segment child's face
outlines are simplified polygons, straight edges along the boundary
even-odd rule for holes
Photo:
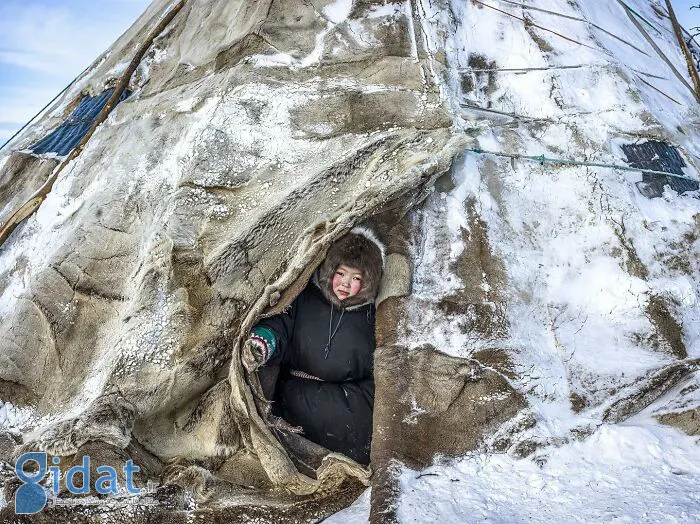
[[[341,301],[358,294],[362,288],[363,280],[363,272],[359,269],[341,264],[336,270],[332,282],[333,291],[337,298]]]

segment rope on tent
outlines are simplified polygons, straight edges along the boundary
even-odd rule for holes
[[[669,34],[674,34],[673,30],[669,29],[663,25],[658,26],[651,26],[655,28],[660,35],[662,32],[661,30]],[[666,13],[663,12],[663,6],[658,4],[658,10],[656,10],[657,16],[668,18],[670,21],[670,16]],[[633,13],[646,23],[650,25],[650,22],[637,12],[632,9]]]
[[[517,113],[508,112],[490,108],[486,108],[467,101],[463,101],[458,104],[462,108],[494,114],[512,118],[516,120],[528,121],[548,122],[553,124],[556,123],[553,119],[546,117],[538,117],[516,114]]]
[[[524,9],[528,9],[534,11],[542,12],[567,19],[582,22],[603,32],[615,39],[643,54],[647,56],[650,55],[638,47],[619,36],[592,22],[583,18],[573,16],[533,6],[510,0],[499,0],[502,2],[518,6]]]
[[[670,79],[669,78],[642,71],[631,68],[631,70],[635,73],[653,78],[667,81]]]
[[[666,93],[662,90],[653,85],[649,82],[647,81],[639,75],[637,75],[637,76],[640,81],[659,93],[670,100],[678,105],[684,105]]]
[[[518,6],[522,8],[542,12],[572,20],[583,22],[628,45],[646,56],[651,56],[643,50],[604,28],[583,18],[568,15],[561,13],[524,4],[511,0],[499,0],[505,3]],[[691,87],[682,77],[661,51],[634,19],[632,20],[652,46],[661,56],[679,78],[694,94],[700,102],[700,86],[695,92]],[[514,72],[521,71],[525,72],[530,71],[545,70],[557,68],[560,69],[573,69],[584,66],[552,66],[543,68],[501,69],[467,69],[466,71],[476,72],[497,71],[509,71]],[[618,0],[620,4],[652,27],[660,34],[662,33],[642,16],[621,0]],[[531,25],[553,33],[563,38],[592,49],[594,48],[583,43],[572,39],[561,34],[536,24]],[[644,83],[678,105],[682,104],[664,92],[654,86],[640,77],[639,79]],[[485,6],[512,17],[525,22],[525,20],[512,14],[506,12],[484,3],[479,0],[473,0],[479,4]],[[662,78],[658,76],[634,70],[635,73],[643,74],[657,78]],[[694,82],[695,79],[691,72]],[[602,52],[601,49],[595,49]]]
[[[532,71],[566,70],[572,69],[593,68],[599,67],[600,68],[610,67],[608,63],[591,63],[589,64],[565,65],[555,65],[540,67],[505,68],[459,68],[458,72],[505,72],[524,73]]]
[[[475,73],[498,72],[521,74],[532,72],[544,72],[552,70],[573,70],[587,68],[610,68],[611,64],[607,63],[593,63],[589,64],[534,67],[508,68],[460,68],[456,70],[461,73]],[[669,78],[642,71],[632,68],[630,68],[634,73],[662,80],[669,80]]]
[[[555,31],[531,22],[525,19],[512,14],[485,3],[480,0],[472,0],[476,3],[521,21],[527,24],[532,26],[554,34],[566,40],[577,44],[596,51],[607,54],[602,50],[566,36],[559,33]]]
[[[650,22],[643,16],[635,10],[622,0],[618,0],[620,4],[622,4],[626,9],[637,17],[644,22],[650,27],[656,31],[660,36],[662,33],[657,27]]]
[[[151,46],[156,37],[160,35],[187,2],[187,0],[181,0],[172,7],[147,37],[144,42],[137,50],[129,65],[116,84],[114,92],[82,140],[70,154],[61,163],[41,187],[23,204],[16,209],[4,225],[0,226],[0,248],[19,224],[35,212],[50,192],[58,176],[65,167],[80,154],[100,124],[106,120],[112,110],[116,105],[123,90],[127,87],[132,76],[147,51]]]
[[[512,118],[513,120],[525,122],[547,122],[553,124],[559,124],[571,118],[577,118],[585,115],[600,114],[613,111],[612,109],[593,111],[582,111],[565,113],[557,116],[556,120],[551,117],[539,117],[498,110],[496,109],[484,107],[469,101],[462,100],[459,103],[460,108],[465,109],[459,114],[468,115],[469,111],[484,112]]]
[[[587,20],[577,17],[570,15],[533,6],[526,4],[521,3],[523,2],[518,2],[511,0],[499,0],[501,2],[517,6],[526,9],[542,12],[553,15],[572,20],[577,21],[587,22]]]
[[[633,14],[634,12],[623,0],[618,0],[618,3],[624,8],[625,12],[638,30],[660,57],[671,69],[679,80],[687,87],[694,97],[698,97],[695,91],[660,48],[649,34]]]
[[[657,26],[651,26],[660,34],[662,34],[662,30],[670,35],[674,35],[676,31],[669,29],[663,25]],[[658,16],[668,18],[670,21],[670,15],[667,13],[663,13],[663,6],[659,4],[657,12]],[[648,24],[652,24],[636,11],[630,7],[631,11],[642,20]],[[684,31],[686,29],[681,29]]]
[[[694,90],[687,83],[648,35],[632,16],[630,17],[643,35],[661,57],[673,70],[682,82],[692,91],[696,98],[700,103],[700,78],[692,62],[688,48],[682,36],[682,30],[678,24],[669,1],[665,0],[669,9],[669,16],[687,61],[689,73],[695,86]],[[603,32],[643,54],[649,56],[645,51],[598,25],[582,18],[524,4],[511,0],[499,0],[505,3],[518,6],[522,8],[542,12],[571,20],[583,22]],[[641,20],[661,35],[661,30],[622,0],[617,0],[625,9],[628,15],[632,14]],[[514,15],[501,11],[478,0],[473,0],[478,3],[514,17],[519,18]],[[532,24],[537,27],[554,33],[569,40],[569,38],[543,27]],[[678,102],[650,84],[643,82],[660,92],[676,103]],[[576,41],[571,40],[582,45],[587,45]]]
[[[605,163],[588,162],[569,159],[557,158],[552,158],[541,155],[534,156],[485,150],[480,148],[467,148],[466,151],[482,155],[489,155],[517,159],[529,160],[539,162],[540,164],[549,163],[565,165],[593,167],[614,169],[623,171],[640,172],[667,176],[682,179],[693,182],[699,182],[690,177],[673,173],[662,171]]]

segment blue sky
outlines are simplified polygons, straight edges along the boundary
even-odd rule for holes
[[[0,145],[59,92],[116,40],[138,17],[152,0],[0,0]]]
[[[8,138],[116,40],[138,17],[145,9],[151,0],[0,0],[0,145]],[[700,9],[690,10],[690,5],[699,4],[700,0],[673,0],[673,5],[684,27],[700,26]]]
[[[689,32],[692,27],[700,26],[700,9],[695,9],[691,10],[690,7],[694,5],[700,5],[700,0],[672,0],[673,7],[680,22]],[[663,2],[664,6],[665,2]]]

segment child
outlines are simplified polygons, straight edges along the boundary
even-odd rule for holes
[[[242,357],[244,366],[250,373],[266,362],[281,364],[281,372],[275,395],[275,411],[289,423],[302,428],[306,438],[331,450],[342,453],[364,465],[369,463],[374,393],[373,371],[374,335],[374,304],[384,264],[384,247],[370,230],[356,227],[330,247],[326,258],[308,285],[285,312],[262,320],[253,329],[243,348]]]

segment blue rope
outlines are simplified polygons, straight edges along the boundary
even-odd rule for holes
[[[698,182],[696,179],[686,176],[668,172],[655,170],[603,163],[587,162],[568,159],[546,157],[545,154],[534,156],[523,155],[484,150],[480,148],[468,148],[465,150],[478,154],[498,156],[518,159],[533,160],[539,162],[542,166],[546,163],[550,163],[566,165],[583,166],[605,168],[615,169],[624,171],[641,172],[662,175],[681,179],[693,182]]]
[[[650,22],[643,16],[632,8],[628,4],[621,0],[618,0],[620,4],[621,4],[628,10],[644,22],[650,27],[656,31],[657,33],[661,35],[662,33],[659,29]]]

